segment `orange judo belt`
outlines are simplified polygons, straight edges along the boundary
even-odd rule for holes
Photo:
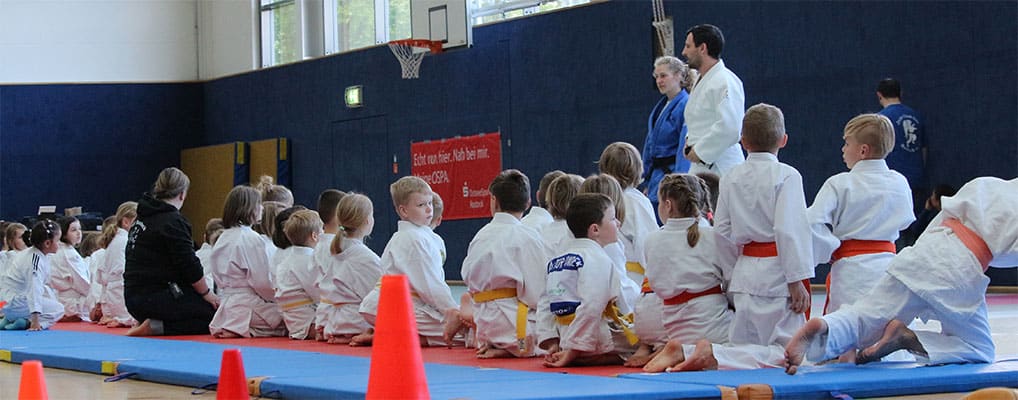
[[[893,242],[888,241],[868,240],[859,240],[852,239],[843,241],[837,250],[832,254],[831,264],[843,258],[866,254],[887,253],[896,253],[896,248]],[[828,273],[825,282],[826,296],[823,314],[828,314],[828,307],[830,303],[832,273]]]
[[[746,256],[763,258],[770,257],[777,257],[778,255],[777,247],[775,242],[749,242],[743,246],[742,254]],[[805,279],[801,281],[807,292],[811,297],[812,293],[809,279]],[[806,320],[810,319],[810,310],[808,307],[805,313]]]
[[[993,258],[992,253],[986,243],[978,234],[967,227],[959,220],[955,218],[945,218],[942,222],[943,225],[951,229],[959,240],[972,252],[979,262],[983,271],[985,272]]]

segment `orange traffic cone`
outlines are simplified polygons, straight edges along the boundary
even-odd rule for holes
[[[43,367],[41,361],[24,361],[22,364],[18,400],[48,400],[48,395],[43,372]]]
[[[233,400],[240,399],[247,400],[250,398],[244,369],[241,354],[239,349],[225,349],[223,353],[216,400]]]
[[[366,399],[430,399],[427,387],[414,311],[407,279],[405,275],[384,275],[382,279],[376,322]]]

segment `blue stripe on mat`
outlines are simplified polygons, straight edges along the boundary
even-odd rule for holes
[[[222,350],[240,347],[247,377],[267,377],[260,385],[262,396],[281,398],[363,398],[366,390],[370,360],[366,358],[264,348],[222,345],[198,342],[138,338],[92,333],[60,331],[26,332],[0,331],[0,349],[11,351],[12,361],[19,362],[30,359],[41,360],[44,366],[100,373],[102,361],[119,361],[118,373],[136,373],[135,379],[185,386],[200,387],[217,382]],[[694,383],[658,382],[638,382],[628,379],[521,371],[435,364],[425,364],[425,370],[431,396],[436,399],[470,398],[501,399],[609,399],[719,398],[721,392],[715,386]]]
[[[796,375],[786,375],[782,369],[768,369],[729,371],[711,371],[653,374],[624,374],[619,378],[658,382],[711,384],[736,387],[746,384],[766,384],[773,388],[775,399],[830,399],[833,391],[856,397],[879,397],[936,393],[967,392],[982,388],[998,386],[1015,387],[1018,383],[1018,359],[1005,359],[991,364],[962,364],[931,366],[918,366],[914,363],[888,362],[861,365],[835,364],[802,367]]]

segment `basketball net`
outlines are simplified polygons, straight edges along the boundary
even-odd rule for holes
[[[664,13],[663,0],[653,0],[653,5],[654,21],[652,25],[655,29],[657,33],[663,56],[675,56],[674,44],[673,25],[671,19],[667,18]]]
[[[438,41],[406,39],[389,42],[388,46],[401,65],[403,79],[414,79],[419,78],[419,69],[425,54],[429,52],[437,53],[442,51],[442,43]]]

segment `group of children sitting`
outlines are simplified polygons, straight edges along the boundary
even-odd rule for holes
[[[901,348],[929,362],[992,360],[992,341],[985,335],[960,335],[975,352],[954,348],[939,358],[945,334],[959,340],[954,321],[980,313],[985,323],[985,300],[979,305],[986,281],[938,271],[951,269],[949,262],[926,259],[929,276],[884,283],[886,276],[895,276],[895,239],[914,221],[911,192],[905,179],[882,161],[894,146],[894,131],[888,118],[875,114],[858,115],[845,125],[843,156],[849,171],[830,177],[807,208],[800,173],[776,157],[787,141],[781,110],[759,103],[746,111],[741,140],[748,159],[721,178],[713,175],[668,174],[659,184],[657,210],[639,188],[644,172],[639,150],[626,142],[611,143],[599,157],[599,173],[586,178],[553,170],[542,178],[532,207],[529,178],[515,168],[501,172],[489,185],[492,218],[471,241],[460,272],[468,291],[456,302],[444,277],[445,243],[433,229],[441,222],[441,200],[423,179],[409,175],[390,185],[392,203],[401,220],[380,257],[363,244],[374,227],[372,200],[360,194],[328,190],[321,194],[317,212],[293,205],[292,194],[280,185],[237,186],[228,194],[222,220],[210,221],[199,257],[221,301],[208,330],[217,338],[284,336],[358,346],[371,345],[382,274],[406,274],[410,286],[418,332],[424,345],[467,345],[481,358],[540,356],[547,367],[622,364],[652,372],[731,368],[785,367],[792,374],[804,360],[875,361]],[[80,226],[33,226],[31,250],[13,253],[0,282],[0,298],[7,301],[4,323],[45,329],[54,322],[41,298],[56,298],[71,317],[104,321],[111,326],[133,323],[122,309],[123,247],[119,232],[132,223],[131,212],[118,213],[106,249],[83,259],[72,248],[80,238]],[[1013,199],[992,204],[985,189],[966,189],[974,183],[993,188],[994,197],[1018,192],[1018,181],[980,177],[943,202],[953,217],[966,222],[960,227],[935,218],[926,232],[975,230],[977,239],[992,233],[1005,239],[986,241],[978,254],[966,239],[962,250],[981,265],[1015,265],[1016,233],[987,230],[980,223],[1003,225],[1018,215]],[[824,318],[807,321],[811,304],[809,281],[816,265],[831,262]],[[916,316],[946,320],[943,334],[918,334],[905,327]],[[969,283],[943,308],[925,293],[943,293],[944,276]],[[24,248],[17,225],[10,226],[6,236],[13,249]],[[904,309],[879,306],[892,299],[910,299]],[[868,325],[860,327],[844,314],[864,313]],[[916,247],[947,241],[922,235]],[[851,305],[868,301],[865,312]]]

